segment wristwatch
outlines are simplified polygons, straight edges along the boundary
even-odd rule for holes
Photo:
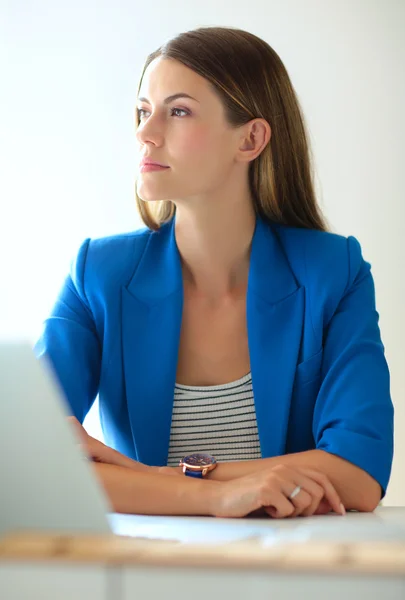
[[[206,474],[216,468],[217,464],[216,459],[212,455],[201,453],[197,453],[186,456],[180,460],[179,465],[183,467],[183,473],[187,476],[202,478],[206,476]]]

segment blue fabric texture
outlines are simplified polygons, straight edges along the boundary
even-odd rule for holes
[[[393,459],[393,407],[390,394],[390,375],[380,334],[371,265],[363,259],[360,245],[355,237],[276,224],[257,217],[251,249],[247,297],[247,325],[253,389],[262,457],[270,457],[317,448],[344,458],[368,472],[386,491]],[[147,465],[166,465],[168,452],[183,303],[183,284],[180,257],[175,241],[175,217],[155,232],[145,228],[133,232],[84,241],[79,247],[34,351],[50,364],[60,384],[71,412],[81,423],[98,394],[101,423],[107,445]]]

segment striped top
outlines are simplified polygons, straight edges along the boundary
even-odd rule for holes
[[[207,386],[188,386],[176,383],[170,437],[168,460],[167,466],[177,466],[180,459],[189,454],[200,452],[211,454],[219,461],[235,461],[261,458],[260,448],[253,394],[251,372],[243,377],[233,382],[221,385]]]

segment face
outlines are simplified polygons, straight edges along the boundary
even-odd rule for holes
[[[241,137],[241,131],[227,124],[222,103],[210,86],[208,81],[176,60],[159,57],[150,64],[145,72],[136,107],[139,112],[140,123],[136,133],[139,153],[137,158],[146,157],[169,167],[162,170],[141,172],[137,163],[137,194],[143,201],[171,200],[176,203],[182,199],[192,199],[212,194],[230,177],[235,166],[235,152]],[[167,103],[164,102],[170,95],[185,93],[194,98],[180,97]]]

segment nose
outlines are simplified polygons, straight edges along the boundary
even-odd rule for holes
[[[161,146],[163,141],[163,134],[162,129],[158,122],[157,117],[149,116],[147,120],[141,121],[138,126],[136,132],[136,139],[140,145],[144,145],[148,143],[151,143],[156,146]]]

